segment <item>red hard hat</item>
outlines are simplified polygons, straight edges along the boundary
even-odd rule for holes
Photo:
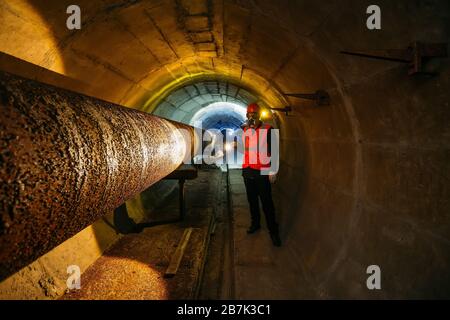
[[[250,103],[247,107],[247,113],[254,112],[259,112],[260,110],[260,108],[258,104],[256,103]]]

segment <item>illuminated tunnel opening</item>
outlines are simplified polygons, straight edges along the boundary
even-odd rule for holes
[[[228,155],[219,161],[221,169],[225,170],[228,163],[228,169],[237,169],[242,167],[243,159],[243,155],[234,149],[226,151],[226,147],[227,141],[232,139],[234,140],[238,137],[235,137],[236,130],[240,129],[246,118],[246,107],[241,104],[226,102],[215,102],[195,112],[189,124],[195,127],[200,127],[206,130],[217,130],[222,134],[223,144],[223,153]]]
[[[250,88],[244,83],[227,77],[224,73],[197,79],[168,90],[153,110],[153,114],[172,120],[178,121],[205,130],[213,129],[222,133],[223,145],[217,147],[218,155],[211,158],[207,156],[203,158],[203,163],[209,164],[213,163],[225,171],[228,164],[228,169],[237,169],[242,168],[243,154],[234,149],[227,148],[227,142],[231,141],[231,136],[235,136],[234,139],[238,139],[239,130],[246,119],[246,109],[248,104],[257,102],[262,109],[261,120],[275,128],[279,128],[277,115],[269,110],[269,106],[275,106],[266,102],[267,92],[277,92],[277,88],[268,86],[264,92]],[[219,156],[222,152],[223,157]],[[197,156],[194,161],[198,160]]]
[[[239,104],[228,102],[215,102],[201,109],[195,113],[189,123],[193,126],[201,125],[202,129],[216,129],[222,132],[228,129],[233,130],[239,129],[246,119],[246,111],[245,107]]]
[[[189,83],[174,89],[164,94],[164,98],[158,103],[152,111],[153,114],[159,116],[188,124],[193,124],[193,121],[204,120],[203,128],[237,128],[245,119],[245,109],[248,104],[252,102],[264,103],[259,95],[247,88],[242,84],[220,79],[199,79],[192,83]],[[217,78],[221,75],[216,75]]]
[[[154,109],[153,114],[172,120],[178,121],[205,130],[213,129],[221,132],[224,141],[223,148],[225,145],[227,135],[234,134],[236,130],[240,128],[246,119],[246,106],[250,103],[257,102],[265,108],[266,104],[261,96],[248,88],[243,84],[220,78],[225,75],[216,75],[215,78],[200,79],[169,91]],[[228,162],[228,169],[237,169],[242,167],[243,158],[241,153],[234,150],[232,156],[229,152],[227,157],[222,158],[218,157],[216,165],[225,171],[226,165]],[[263,120],[274,125],[271,116],[266,116]],[[210,157],[208,163],[214,162]],[[271,115],[272,113],[265,111]]]

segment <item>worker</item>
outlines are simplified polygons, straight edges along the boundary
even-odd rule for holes
[[[268,174],[267,170],[270,168],[272,127],[268,124],[263,123],[260,119],[261,117],[261,109],[257,103],[250,103],[247,108],[247,120],[241,127],[243,131],[242,139],[243,137],[244,156],[242,168],[242,174],[244,181],[251,214],[251,224],[246,233],[252,234],[261,228],[260,222],[259,199],[261,200],[262,206],[272,241],[275,246],[281,246],[281,241],[279,235],[278,225],[276,221],[274,204],[272,198],[271,185],[274,181],[275,177],[275,173]]]

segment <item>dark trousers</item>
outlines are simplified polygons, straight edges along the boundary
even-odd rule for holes
[[[270,233],[274,234],[278,234],[278,225],[275,218],[275,210],[272,198],[271,184],[267,175],[259,175],[252,177],[244,177],[244,181],[246,189],[247,197],[249,203],[251,216],[251,220],[252,226],[260,226],[259,198],[261,201],[267,224]]]

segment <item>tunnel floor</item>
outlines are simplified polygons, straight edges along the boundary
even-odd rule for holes
[[[202,170],[196,180],[185,181],[186,201],[186,217],[182,222],[151,227],[145,229],[140,233],[125,235],[108,249],[101,257],[81,275],[81,290],[73,290],[65,294],[61,299],[158,299],[194,299],[198,293],[207,245],[213,217],[213,203],[215,202],[217,186],[221,179],[221,170]],[[186,228],[193,228],[192,232],[176,275],[171,278],[164,278],[164,274]],[[152,220],[164,220],[178,217],[178,192],[176,188],[158,209],[152,212]]]
[[[273,247],[265,222],[264,215],[261,210],[261,218],[262,228],[254,234],[248,235],[246,231],[250,223],[250,217],[244,184],[241,174],[241,170],[230,170],[230,177],[231,200],[233,220],[234,267],[235,299],[303,299],[315,297],[316,293],[307,282],[302,267],[286,243],[286,235],[281,227],[280,232],[283,243],[282,247]],[[278,222],[282,220],[283,213],[276,209],[281,207],[275,189],[274,198]]]
[[[273,247],[262,214],[262,229],[251,235],[246,234],[249,223],[249,212],[241,170],[230,170],[228,179],[227,173],[217,169],[199,170],[198,179],[186,181],[186,219],[182,222],[146,228],[141,233],[125,235],[111,247],[91,266],[83,274],[81,280],[81,289],[68,292],[61,298],[65,300],[92,299],[213,299],[287,299],[312,298],[317,294],[305,280],[301,266],[295,263],[292,253],[284,243],[282,247]],[[177,247],[184,230],[190,226],[193,230],[176,275],[172,278],[165,278],[164,274]],[[179,215],[176,189],[153,215],[153,219],[165,219]],[[282,241],[285,236],[281,229]],[[274,199],[277,206],[276,193]]]

